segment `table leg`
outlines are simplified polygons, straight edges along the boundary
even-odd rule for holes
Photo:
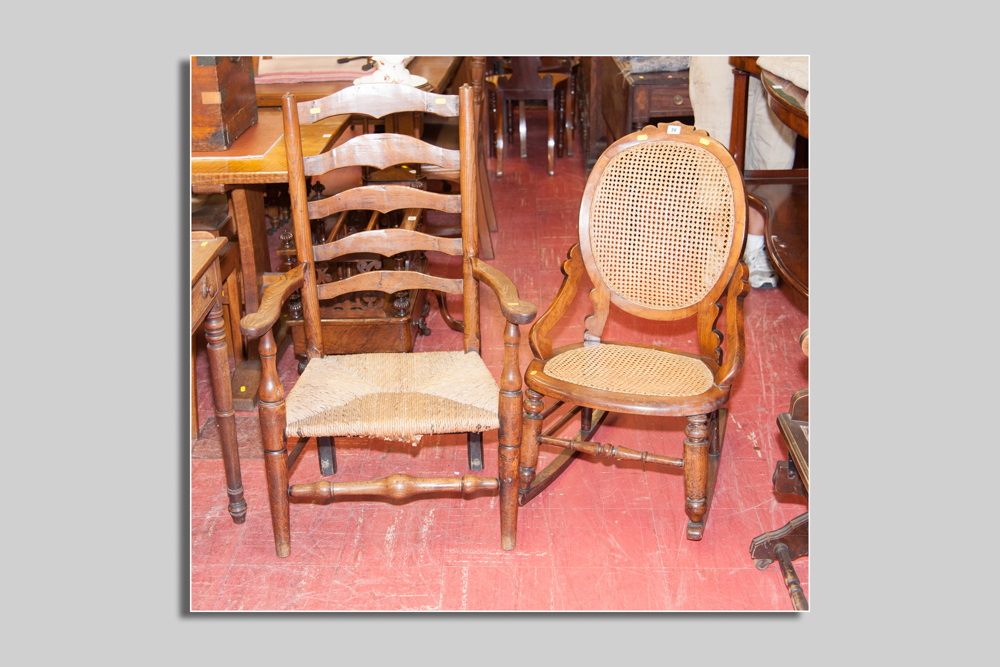
[[[228,508],[234,523],[240,524],[244,522],[247,509],[242,483],[232,395],[230,386],[228,352],[225,337],[225,326],[221,299],[217,298],[205,321],[205,332],[208,343],[207,347],[217,420],[219,426],[220,444],[227,484],[227,492],[229,499]]]
[[[259,308],[264,273],[271,271],[264,211],[264,185],[239,185],[229,191],[230,207],[240,241],[240,264],[245,312],[254,314]],[[232,392],[236,409],[243,411],[255,410],[261,375],[261,368],[257,345],[244,345],[248,358],[238,365],[232,380]]]

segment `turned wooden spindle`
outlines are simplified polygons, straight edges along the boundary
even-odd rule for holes
[[[220,444],[227,482],[228,508],[234,522],[240,524],[244,522],[247,509],[242,483],[235,422],[235,412],[233,405],[230,381],[228,352],[225,337],[225,329],[221,299],[217,298],[205,320],[205,331],[215,405],[215,412],[220,434]]]
[[[774,553],[781,569],[786,587],[792,600],[794,610],[808,610],[808,602],[800,583],[793,565],[788,546],[783,543],[778,543],[774,549]]]
[[[593,455],[602,458],[607,458],[615,460],[630,460],[656,464],[668,465],[676,467],[684,467],[683,459],[656,454],[608,444],[577,440],[570,440],[545,436],[539,436],[538,441],[544,444],[550,444]]]
[[[508,321],[504,335],[504,359],[500,382],[498,452],[499,463],[501,527],[501,545],[504,550],[513,550],[516,543],[518,496],[518,472],[520,455],[521,433],[518,423],[521,417],[521,373],[519,361],[520,335],[519,325]]]
[[[487,478],[467,475],[458,479],[450,478],[418,478],[403,474],[395,474],[387,477],[369,481],[343,482],[318,481],[311,484],[299,484],[288,488],[288,496],[292,498],[318,500],[333,499],[341,495],[386,497],[399,500],[406,499],[415,495],[439,492],[458,492],[469,494],[482,490],[494,490],[499,488],[499,481],[495,478]]]
[[[684,453],[683,466],[685,470],[685,489],[686,493],[685,510],[689,518],[687,537],[692,540],[698,540],[702,538],[703,525],[702,520],[707,510],[707,491],[709,446],[708,439],[708,414],[700,414],[687,417],[688,423],[685,428]]]

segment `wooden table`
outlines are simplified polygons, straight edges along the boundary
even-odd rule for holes
[[[288,182],[280,101],[285,92],[294,92],[303,101],[327,95],[352,85],[350,81],[298,84],[271,84],[258,86],[258,123],[239,137],[227,151],[191,153],[191,185],[194,193],[226,193],[240,240],[241,277],[243,289],[242,300],[248,313],[258,309],[266,274],[272,271],[264,215],[264,189],[266,184]],[[238,360],[232,386],[235,408],[242,411],[253,410],[256,406],[261,370],[257,346],[244,346],[248,359]],[[307,157],[329,150],[349,126],[350,117],[334,116],[316,123],[302,126],[303,153]],[[410,73],[426,77],[433,90],[446,86],[462,59],[454,57],[421,57],[411,62]],[[284,341],[283,330],[279,330],[275,340]]]
[[[745,170],[748,90],[750,75],[760,79],[770,107],[780,120],[803,137],[808,139],[808,120],[803,103],[807,92],[757,66],[755,57],[730,57],[734,75],[734,96],[730,150],[744,177],[748,194],[760,201],[765,209],[765,243],[776,270],[793,288],[808,298],[808,169],[772,170]]]
[[[244,523],[247,508],[242,484],[232,395],[229,380],[229,364],[227,347],[225,339],[225,324],[222,313],[221,290],[222,280],[218,257],[229,240],[224,237],[213,238],[209,235],[199,238],[200,233],[192,233],[191,248],[191,329],[192,336],[204,322],[217,422],[219,426],[221,452],[226,474],[227,490],[229,498],[228,509],[235,524]]]
[[[197,193],[226,193],[235,222],[240,242],[240,266],[245,312],[254,312],[258,309],[266,274],[272,271],[264,215],[264,186],[269,183],[287,183],[287,165],[280,108],[258,109],[258,123],[241,135],[227,151],[207,153],[191,153],[191,189]],[[245,346],[247,359],[238,361],[232,384],[235,408],[242,411],[253,410],[256,405],[261,370],[257,346]],[[349,125],[349,116],[335,116],[302,127],[303,149],[306,156],[316,155],[332,147]]]

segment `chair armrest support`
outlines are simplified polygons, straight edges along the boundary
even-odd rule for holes
[[[552,357],[552,344],[547,334],[553,327],[565,314],[572,302],[578,290],[580,279],[586,271],[578,242],[570,248],[567,254],[567,260],[562,263],[561,270],[565,277],[553,302],[543,315],[538,319],[531,329],[529,335],[529,342],[536,359],[543,360]]]
[[[740,260],[737,265],[729,286],[726,308],[726,334],[727,348],[725,362],[716,374],[715,383],[718,387],[728,388],[741,370],[745,357],[745,340],[743,306],[743,301],[751,288],[747,281],[749,271],[744,261]]]
[[[240,328],[243,334],[251,338],[259,337],[270,329],[280,316],[282,304],[292,293],[303,285],[306,272],[309,268],[309,263],[305,262],[281,276],[266,288],[258,311],[247,315],[240,320]]]
[[[527,324],[533,321],[537,313],[537,309],[534,304],[520,299],[516,288],[510,278],[497,269],[485,263],[477,257],[471,257],[472,270],[475,278],[490,287],[498,298],[501,311],[509,323],[516,324]]]

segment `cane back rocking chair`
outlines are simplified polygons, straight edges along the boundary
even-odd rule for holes
[[[514,549],[516,532],[517,463],[521,413],[519,325],[530,323],[537,313],[534,305],[519,299],[516,288],[504,274],[480,261],[476,220],[476,150],[472,87],[464,85],[457,96],[435,95],[402,84],[369,84],[350,87],[324,98],[298,104],[290,93],[282,101],[293,222],[299,265],[266,288],[259,312],[243,317],[241,328],[248,337],[261,336],[260,353],[263,368],[259,412],[265,452],[265,465],[277,556],[290,554],[289,499],[337,499],[342,496],[378,496],[396,499],[437,492],[464,492],[500,488],[502,548]],[[306,438],[317,438],[321,457],[337,435],[417,441],[421,435],[464,432],[477,435],[494,428],[499,428],[499,479],[468,475],[462,478],[418,478],[399,474],[372,481],[288,485],[288,469]],[[318,300],[360,291],[396,295],[416,288],[463,295],[463,350],[454,352],[382,353],[325,356]],[[460,117],[460,149],[443,150],[407,135],[367,133],[315,157],[303,158],[299,127],[335,114],[362,114],[375,118],[411,110]],[[307,202],[306,177],[345,167],[368,166],[382,168],[406,163],[430,164],[460,171],[461,194],[443,195],[401,185],[363,186]],[[462,238],[441,238],[406,229],[369,230],[313,247],[309,221],[349,209],[387,212],[412,208],[432,209],[461,214]],[[307,342],[307,365],[287,397],[277,376],[272,326],[279,318],[282,301],[300,287]],[[506,321],[504,364],[499,388],[480,356],[479,282],[494,290]],[[339,281],[318,285],[314,263],[357,253],[370,253],[396,259],[396,270],[370,270]],[[409,270],[407,253],[433,251],[462,256],[462,279],[447,279]],[[301,438],[290,455],[286,449],[286,436]]]
[[[742,178],[726,148],[703,132],[677,122],[646,127],[615,142],[599,158],[587,182],[580,210],[580,243],[572,246],[562,267],[565,279],[553,303],[532,328],[528,337],[535,357],[527,368],[518,504],[524,505],[556,478],[579,453],[684,467],[688,539],[701,540],[723,444],[729,390],[745,359],[742,302],[749,289],[747,268],[740,259],[745,241],[746,198]],[[642,415],[687,417],[683,460],[590,441],[610,411]],[[699,354],[602,340],[610,303],[641,318],[665,321],[697,315]],[[585,319],[584,341],[554,349],[548,334],[571,304],[585,269],[595,286],[589,295],[595,311]],[[561,446],[563,450],[542,472],[535,474],[539,443]],[[578,411],[582,427],[572,440],[550,437]],[[726,314],[727,351],[723,362],[722,333],[715,329],[727,285]],[[543,420],[564,403],[575,407],[543,433]],[[543,395],[556,399],[556,403],[543,411]]]

